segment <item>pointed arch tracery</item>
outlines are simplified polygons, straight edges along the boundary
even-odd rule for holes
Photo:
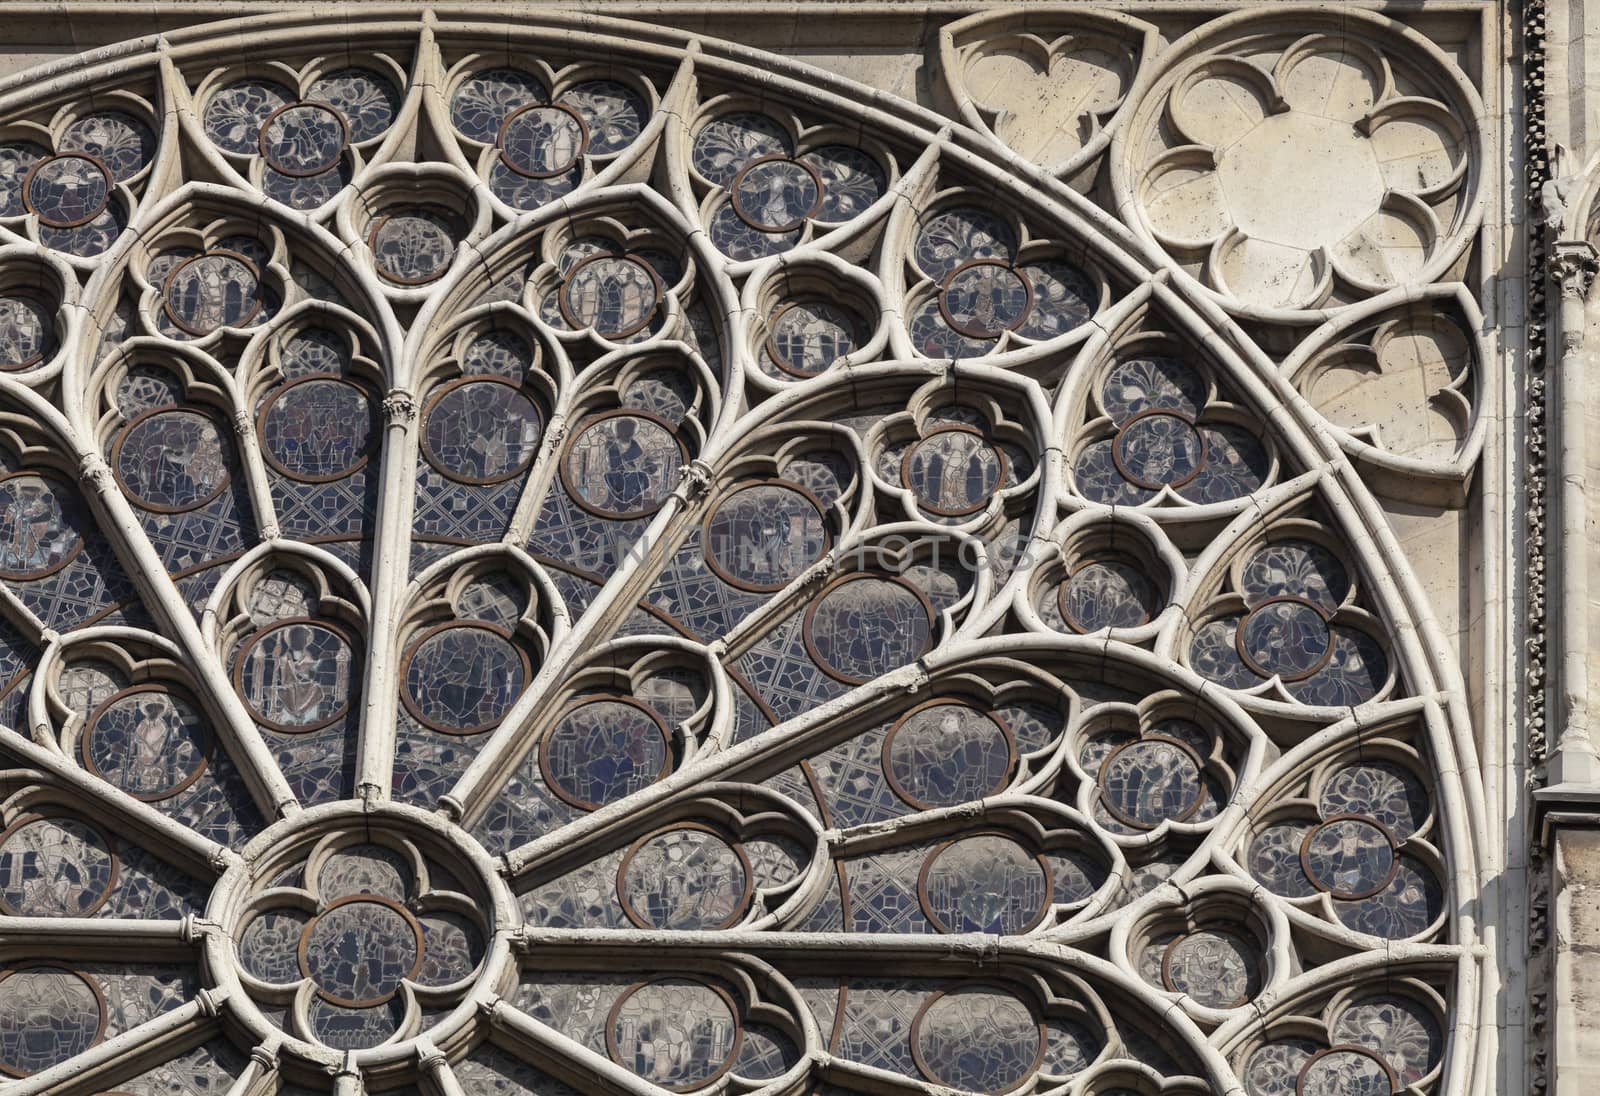
[[[1460,679],[1375,499],[1400,487],[1459,500],[1483,445],[1481,317],[1458,278],[1481,210],[1482,106],[1444,55],[1379,15],[1295,13],[1219,18],[1163,50],[1150,25],[1126,16],[971,17],[945,31],[940,68],[960,124],[741,48],[601,19],[484,25],[363,12],[334,44],[297,16],[261,21],[248,53],[198,30],[132,46],[37,86],[0,89],[0,1079],[0,1091],[375,1091],[1198,1093],[1464,1092],[1487,981],[1478,952],[1481,799]],[[1253,195],[1240,174],[1263,134],[1312,143],[1338,129],[1381,185],[1279,240],[1285,195]],[[1079,74],[1081,136],[1029,132],[998,78],[1045,69]]]

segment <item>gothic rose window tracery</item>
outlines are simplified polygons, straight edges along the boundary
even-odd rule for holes
[[[1373,500],[1406,476],[1441,499],[1464,491],[1483,439],[1476,409],[1487,369],[1467,288],[1443,281],[1480,214],[1476,93],[1446,56],[1378,14],[1301,12],[1218,18],[1167,44],[1142,20],[1090,11],[1045,13],[1022,37],[979,16],[949,26],[938,69],[957,121],[781,59],[659,28],[631,36],[596,22],[351,15],[335,48],[286,17],[263,19],[248,61],[204,36],[66,67],[50,91],[0,84],[0,1094],[70,1083],[87,1092],[921,1093],[1312,1096],[1446,1092],[1472,1068],[1480,1005],[1475,772],[1458,674]],[[1370,167],[1347,207],[1302,220],[1247,178],[1252,147],[1278,138],[1316,149],[1307,170]],[[1060,131],[1033,132],[1015,112],[1025,83],[1055,68],[1082,82]],[[1420,426],[1387,404],[1423,392]]]

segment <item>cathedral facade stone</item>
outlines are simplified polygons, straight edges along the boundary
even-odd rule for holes
[[[0,4],[0,878],[0,1096],[783,1093],[1362,1096],[1581,1093],[1600,1069],[1600,595],[1600,380],[1600,12],[1580,1],[973,3],[208,4]]]

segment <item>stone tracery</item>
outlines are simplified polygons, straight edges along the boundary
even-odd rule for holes
[[[1369,499],[1406,475],[1460,490],[1481,442],[1471,301],[1440,287],[1477,216],[1473,94],[1446,59],[1363,15],[1310,31],[1300,15],[1221,20],[1159,55],[1137,21],[1087,15],[1079,33],[1030,46],[1098,74],[1081,107],[1107,137],[1023,134],[982,98],[1000,64],[972,23],[947,43],[966,125],[941,138],[935,116],[892,116],[783,69],[753,96],[752,59],[718,47],[665,59],[598,30],[577,50],[560,27],[507,25],[525,52],[489,48],[469,27],[352,22],[337,65],[289,34],[272,64],[217,66],[202,35],[162,62],[134,59],[94,113],[6,93],[0,233],[46,250],[2,249],[0,315],[0,760],[0,916],[69,919],[59,952],[9,945],[1,961],[0,1070],[37,1086],[82,1068],[100,1089],[139,1093],[168,1078],[247,1089],[265,1070],[319,1091],[347,1067],[371,1090],[494,1073],[521,1091],[898,1090],[1289,1093],[1439,1091],[1469,1067],[1477,980],[1472,768],[1456,681],[1419,609],[1383,580]],[[1271,125],[1331,156],[1361,139],[1383,184],[1344,223],[1300,222],[1234,182],[1252,134]],[[1359,417],[1370,372],[1426,379],[1439,424],[1417,436]],[[1221,337],[1223,311],[1312,333],[1288,356]],[[1176,231],[1167,209],[1178,190],[1212,192],[1207,234]],[[1133,212],[1123,226],[1073,189],[1102,169]],[[1204,97],[1262,113],[1219,134]],[[156,1068],[123,1052],[156,1032],[173,1053]],[[1313,68],[1348,95],[1316,105],[1303,94]],[[1061,178],[1025,176],[1000,139]],[[1424,316],[1424,291],[1455,309]]]

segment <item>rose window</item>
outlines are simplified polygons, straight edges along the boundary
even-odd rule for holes
[[[963,19],[929,73],[966,120],[951,120],[790,61],[655,26],[353,11],[334,32],[273,18],[61,63],[46,101],[19,82],[0,87],[0,1093],[914,1093],[1315,1096],[1454,1092],[1472,1072],[1486,983],[1472,882],[1488,872],[1471,813],[1482,798],[1451,650],[1384,514],[1397,483],[1464,493],[1475,458],[1483,357],[1463,286],[1431,282],[1475,215],[1476,149],[1456,126],[1484,112],[1443,54],[1415,41],[1388,58],[1381,15],[1260,12],[1248,49],[1217,19],[1165,51],[1139,20],[1043,8],[1028,35]],[[1352,203],[1304,218],[1249,176],[1260,145],[1286,140],[1315,172],[1362,163]],[[1083,77],[1052,135],[1023,133],[982,96],[1023,93],[995,75],[1038,63]],[[1422,376],[1450,393],[1413,433],[1358,418],[1362,386],[1408,395]],[[1052,152],[1026,169],[1009,140]]]

